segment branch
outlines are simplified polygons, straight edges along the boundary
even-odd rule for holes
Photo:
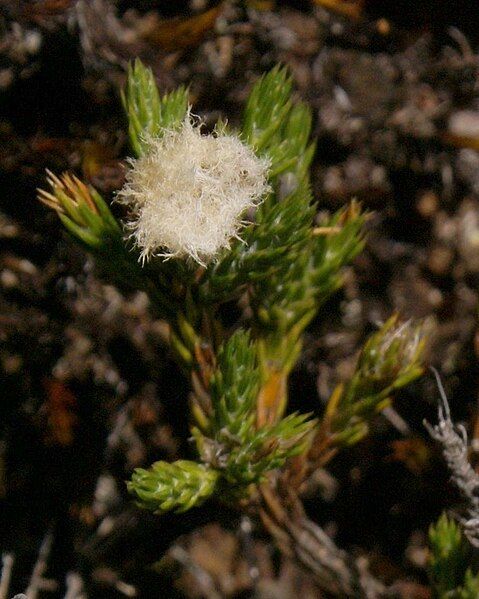
[[[368,569],[367,563],[364,558],[355,559],[337,547],[331,538],[315,523],[308,518],[299,499],[290,491],[285,490],[285,496],[265,485],[260,489],[262,504],[260,510],[260,515],[264,526],[273,537],[281,551],[287,556],[296,560],[301,566],[312,574],[322,589],[337,596],[358,597],[369,599],[378,599],[392,596],[381,582],[374,578]]]

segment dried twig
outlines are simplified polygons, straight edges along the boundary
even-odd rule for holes
[[[261,517],[265,527],[275,539],[283,554],[293,558],[307,570],[313,574],[321,588],[334,595],[344,597],[359,597],[367,599],[377,599],[391,595],[383,584],[371,575],[364,557],[356,560],[337,547],[331,538],[315,523],[307,518],[300,500],[290,492],[284,498],[270,487],[264,486],[261,491],[262,497]]]
[[[133,598],[139,596],[136,587],[122,580],[117,572],[108,567],[97,567],[93,573],[92,578],[103,586],[112,588],[122,595],[129,598]]]
[[[191,558],[186,550],[178,544],[175,544],[169,551],[169,555],[178,562],[183,565],[194,578],[206,599],[221,599],[221,594],[215,589],[215,585],[213,580],[209,573],[196,563]]]
[[[14,558],[13,554],[9,553],[4,553],[2,556],[2,570],[0,580],[0,599],[7,599],[10,583],[13,566],[14,562]]]
[[[451,478],[468,502],[467,511],[468,517],[460,519],[466,535],[474,547],[479,547],[479,476],[472,467],[468,460],[468,444],[467,433],[463,425],[456,425],[452,422],[449,405],[439,375],[436,370],[432,369],[436,379],[442,403],[438,410],[438,424],[434,426],[425,421],[424,424],[431,436],[441,444],[444,458],[451,473]]]
[[[54,589],[56,585],[55,581],[49,580],[43,576],[47,568],[49,557],[53,542],[53,535],[51,531],[48,531],[44,537],[40,547],[37,560],[33,569],[28,588],[25,592],[26,596],[30,599],[37,599],[40,590],[45,589]]]
[[[68,572],[65,579],[66,591],[64,599],[87,599],[84,589],[83,580],[78,572]]]

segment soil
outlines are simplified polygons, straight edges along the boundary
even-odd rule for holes
[[[249,90],[258,77],[278,62],[290,66],[297,95],[312,106],[318,145],[312,173],[319,218],[357,197],[371,213],[367,248],[346,271],[344,288],[327,303],[307,332],[304,351],[291,380],[292,409],[320,412],[336,383],[349,376],[362,341],[395,310],[413,320],[428,319],[428,363],[440,371],[455,420],[464,422],[477,452],[478,421],[479,157],[478,10],[475,2],[464,0],[461,11],[450,2],[388,2],[336,0],[336,11],[328,11],[321,0],[281,2],[262,0],[217,3],[152,1],[66,0],[25,1],[5,0],[0,4],[0,359],[0,539],[4,564],[12,563],[7,599],[30,588],[29,597],[107,598],[323,598],[309,575],[280,555],[258,527],[213,502],[186,514],[157,517],[133,506],[124,484],[135,467],[191,454],[186,416],[188,387],[167,349],[165,324],[151,317],[144,294],[127,295],[99,280],[91,260],[66,237],[56,216],[37,202],[35,189],[45,183],[45,169],[75,171],[109,198],[121,186],[128,147],[120,98],[127,62],[138,56],[153,69],[162,91],[188,84],[195,112],[211,125],[221,116],[237,125]],[[366,441],[336,457],[304,499],[308,514],[350,552],[369,556],[373,572],[387,581],[403,580],[405,597],[427,597],[427,529],[443,510],[461,506],[437,448],[423,427],[423,420],[436,421],[438,393],[433,375],[429,373],[396,396],[389,418],[378,416]]]

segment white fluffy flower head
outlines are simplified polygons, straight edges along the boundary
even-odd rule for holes
[[[118,199],[130,208],[133,216],[128,225],[144,260],[152,256],[191,258],[203,265],[213,260],[221,249],[228,248],[232,238],[237,238],[242,224],[242,217],[246,210],[257,205],[269,188],[266,178],[269,162],[260,158],[236,136],[218,131],[208,135],[201,135],[201,129],[188,113],[179,130],[164,130],[162,137],[150,139],[148,151],[138,159],[131,161],[131,167],[127,173],[125,185],[118,194]]]

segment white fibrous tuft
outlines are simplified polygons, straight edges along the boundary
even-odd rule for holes
[[[144,260],[152,256],[190,258],[203,265],[213,261],[221,249],[230,247],[231,240],[238,237],[245,211],[257,205],[269,188],[267,181],[268,161],[257,157],[252,150],[236,136],[218,131],[208,135],[202,135],[201,129],[188,114],[178,130],[165,130],[160,137],[148,140],[148,150],[142,157],[130,161],[131,167],[127,172],[125,184],[118,194],[118,200],[131,209],[131,219],[127,224]]]

